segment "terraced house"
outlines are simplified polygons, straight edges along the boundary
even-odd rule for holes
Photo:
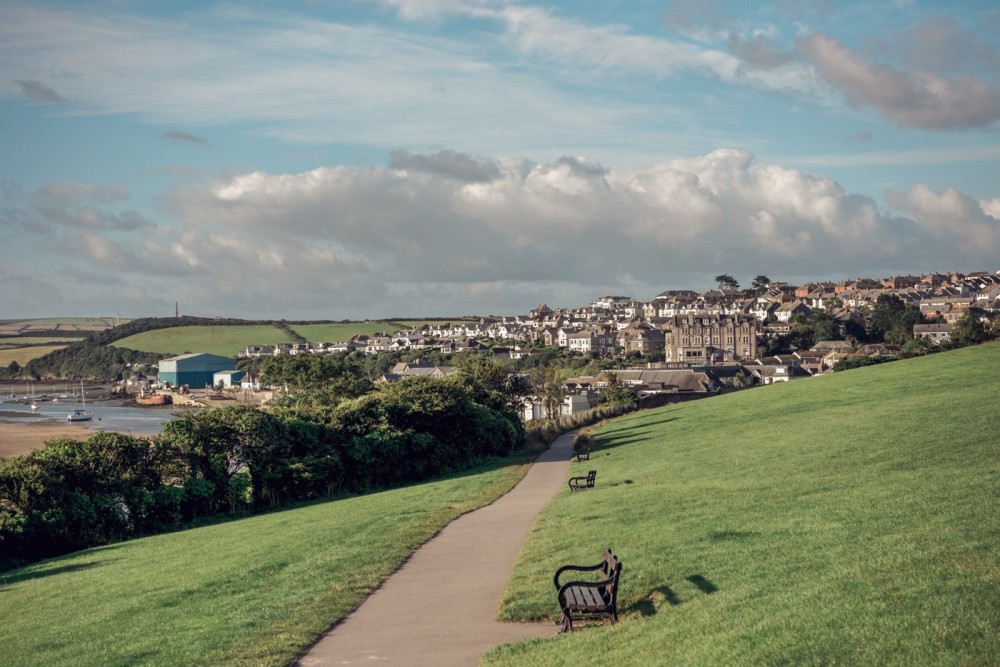
[[[668,362],[682,362],[688,364],[698,364],[732,360],[742,360],[753,359],[757,354],[757,321],[753,316],[691,314],[669,318],[662,324],[664,339],[664,360]]]

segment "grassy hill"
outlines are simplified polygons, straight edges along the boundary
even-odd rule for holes
[[[575,464],[571,474],[598,469],[597,488],[583,493],[564,493],[542,513],[511,579],[501,615],[519,620],[557,617],[551,575],[561,563],[597,563],[602,547],[611,546],[624,562],[620,606],[625,611],[620,625],[492,651],[486,665],[584,665],[596,654],[609,664],[996,664],[1000,651],[1000,417],[994,402],[1000,388],[1000,345],[990,345],[785,384],[628,416],[601,427],[591,462]]]
[[[113,346],[140,351],[176,355],[188,352],[207,353],[233,357],[250,345],[272,345],[282,342],[294,342],[287,332],[274,325],[210,325],[206,326],[180,326],[153,330],[126,337],[114,342]],[[335,342],[345,340],[355,334],[373,334],[378,331],[395,332],[399,328],[386,323],[376,322],[359,323],[289,324],[289,328],[310,342]]]
[[[528,469],[523,454],[448,479],[372,495],[348,499],[94,549],[0,574],[0,596],[3,612],[0,627],[0,661],[6,667],[42,665],[76,667],[118,665],[283,665],[357,604],[422,543],[459,515],[493,501],[516,483]]]
[[[289,340],[288,334],[275,326],[267,325],[221,325],[217,326],[187,326],[171,327],[148,331],[117,340],[112,346],[147,352],[178,355],[190,352],[205,353],[234,357],[249,345],[259,345],[272,344]]]
[[[754,390],[625,416],[600,428],[592,459],[571,471],[599,470],[596,489],[560,496],[540,515],[509,584],[501,612],[506,618],[553,619],[558,615],[550,577],[560,564],[596,562],[603,547],[612,546],[624,561],[620,624],[493,650],[486,664],[534,665],[627,664],[995,664],[1000,651],[1000,416],[996,409],[1000,345],[989,345]],[[521,470],[503,467],[433,483],[93,550],[0,574],[0,597],[6,614],[0,628],[0,653],[6,664],[87,665],[126,664],[282,664],[365,595],[395,565],[448,519],[508,489]]]

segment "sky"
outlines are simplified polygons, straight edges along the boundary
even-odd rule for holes
[[[607,294],[649,299],[667,289],[709,289],[723,272],[747,286],[756,275],[794,283],[857,277],[1000,269],[1000,8],[995,1],[705,0],[326,0],[216,3],[169,0],[0,2],[0,319],[58,316],[171,316],[175,314],[263,319],[337,320],[525,313],[536,306],[579,307]]]

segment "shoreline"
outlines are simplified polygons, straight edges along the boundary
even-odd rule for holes
[[[47,442],[58,439],[84,440],[102,429],[89,429],[85,423],[68,423],[46,418],[20,419],[16,421],[0,418],[0,459],[26,454],[34,450],[43,449]]]

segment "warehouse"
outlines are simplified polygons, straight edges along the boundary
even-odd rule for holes
[[[236,365],[235,359],[203,353],[181,355],[159,361],[159,382],[178,386],[186,385],[192,388],[201,388],[212,385],[214,373],[226,370],[234,370]]]

